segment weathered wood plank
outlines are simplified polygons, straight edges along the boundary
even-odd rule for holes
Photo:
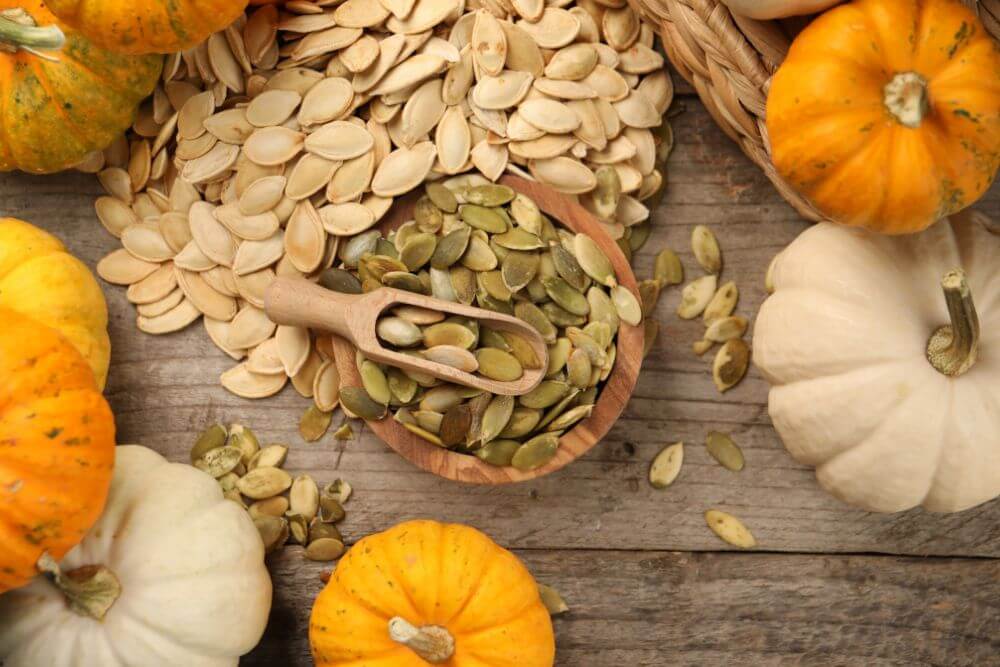
[[[597,667],[684,665],[976,665],[996,664],[1000,642],[994,629],[1000,617],[996,593],[1000,584],[1000,562],[983,560],[748,554],[722,554],[577,550],[573,551],[527,551],[518,552],[538,579],[559,589],[572,610],[556,619],[557,665]],[[242,662],[248,666],[311,664],[307,639],[309,610],[322,585],[319,576],[324,567],[304,561],[295,547],[272,559],[272,571],[280,584],[267,633],[261,645]]]
[[[714,550],[724,546],[703,526],[702,510],[715,506],[732,511],[748,522],[764,550],[802,552],[874,552],[951,555],[1000,555],[1000,504],[994,503],[958,515],[937,516],[918,511],[894,516],[872,515],[850,509],[819,490],[811,472],[790,461],[769,423],[766,409],[767,385],[753,372],[744,384],[722,397],[715,392],[708,371],[710,362],[692,356],[690,346],[701,327],[671,316],[679,297],[677,290],[666,293],[657,314],[665,329],[654,353],[648,358],[631,405],[609,437],[585,458],[552,477],[527,485],[493,489],[471,488],[440,480],[416,470],[367,433],[351,443],[302,444],[294,429],[306,402],[289,389],[276,398],[254,403],[231,397],[216,382],[232,362],[208,342],[200,324],[176,335],[156,339],[138,333],[122,288],[105,286],[112,310],[113,366],[108,392],[117,414],[121,442],[138,441],[181,461],[196,434],[211,420],[245,421],[268,439],[291,443],[290,468],[311,471],[320,480],[343,474],[360,490],[353,510],[360,533],[381,529],[407,517],[426,516],[475,524],[514,548],[558,548]],[[696,270],[687,241],[693,224],[706,223],[716,228],[725,251],[725,277],[737,280],[743,295],[739,311],[752,316],[764,296],[762,277],[772,255],[806,227],[759,172],[713,124],[697,101],[686,97],[688,111],[675,119],[678,146],[670,162],[668,194],[656,215],[655,233],[637,261],[639,275],[647,275],[656,250],[668,243],[677,249],[689,270]],[[67,175],[44,178],[8,174],[0,178],[0,212],[25,218],[59,233],[90,265],[117,245],[97,223],[91,206],[99,188],[91,176]],[[689,443],[684,472],[671,490],[656,493],[645,482],[647,464],[663,444],[677,440]],[[700,447],[707,430],[729,430],[747,453],[747,470],[737,475],[716,466]],[[1000,219],[1000,186],[995,186],[978,207]]]

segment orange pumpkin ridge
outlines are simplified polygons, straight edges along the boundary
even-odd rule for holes
[[[58,561],[82,539],[103,511],[114,463],[114,421],[110,408],[98,390],[92,370],[73,346],[58,332],[12,310],[0,306],[0,375],[4,380],[0,385],[0,545],[0,593],[25,584],[37,574],[36,563],[44,552]]]
[[[1000,47],[986,32],[975,15],[957,0],[856,0],[833,8],[814,20],[795,40],[786,59],[773,78],[767,101],[767,125],[774,164],[781,175],[831,220],[888,234],[913,233],[970,205],[988,189],[1000,167]]]

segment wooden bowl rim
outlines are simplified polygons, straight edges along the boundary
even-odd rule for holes
[[[529,471],[491,465],[472,455],[459,453],[437,446],[413,434],[389,416],[381,420],[367,422],[376,435],[405,459],[420,468],[444,478],[470,484],[496,485],[521,482],[539,478],[558,471],[590,450],[606,435],[622,413],[635,388],[641,366],[644,341],[643,326],[632,326],[622,322],[618,331],[616,363],[598,396],[593,414],[560,438],[560,447],[554,459],[545,466]],[[631,267],[618,246],[601,227],[597,219],[576,202],[546,186],[513,176],[505,176],[498,181],[533,199],[541,210],[567,228],[576,231],[565,219],[575,216],[590,219],[599,235],[592,236],[612,262],[619,282],[638,296],[637,283]],[[343,386],[362,386],[355,362],[355,349],[347,340],[332,336],[336,362]],[[424,191],[420,189],[396,200],[390,212],[379,226],[383,229],[391,229],[411,218],[412,208]]]

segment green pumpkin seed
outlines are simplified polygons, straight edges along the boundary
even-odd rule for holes
[[[508,301],[512,298],[512,293],[505,283],[501,275],[501,271],[489,271],[476,274],[477,283],[480,289],[484,291],[492,298],[501,301]]]
[[[624,256],[627,262],[631,263],[633,258],[632,257],[632,252],[631,247],[626,237],[622,236],[615,240],[616,245],[617,245]]]
[[[594,206],[594,213],[603,220],[614,220],[622,191],[622,184],[617,170],[611,165],[601,167],[595,171],[595,175],[597,184],[591,195]]]
[[[233,471],[241,464],[243,453],[238,447],[222,446],[211,450],[207,452],[200,458],[194,462],[194,467],[208,474],[214,478],[219,478]]]
[[[214,424],[201,433],[191,450],[190,455],[190,460],[193,463],[204,456],[209,452],[225,445],[228,435],[225,427],[220,424]]]
[[[598,368],[603,367],[607,359],[605,347],[601,345],[582,330],[575,327],[569,327],[566,331],[567,335],[574,347],[583,351],[587,354],[592,366]]]
[[[309,543],[305,550],[304,555],[308,560],[316,562],[328,562],[338,559],[345,551],[345,546],[341,541],[330,538],[321,538]]]
[[[494,347],[511,353],[510,347],[500,332],[489,327],[482,327],[480,335],[480,341],[483,346],[488,347]]]
[[[353,439],[354,435],[353,430],[349,422],[345,421],[333,434],[334,438],[339,441],[345,441]]]
[[[418,326],[398,317],[381,317],[376,324],[376,333],[381,340],[393,346],[406,348],[415,346],[423,341],[423,334]]]
[[[320,496],[319,507],[319,518],[321,522],[328,523],[337,523],[341,521],[346,517],[346,513],[343,508],[339,497],[330,493],[328,489],[324,489]]]
[[[274,444],[263,447],[251,460],[247,467],[249,471],[259,468],[274,467],[281,467],[284,463],[287,457],[288,447],[284,445]]]
[[[399,257],[402,262],[410,272],[416,271],[425,265],[431,258],[435,252],[437,244],[437,236],[432,233],[422,232],[412,235],[401,248]]]
[[[425,190],[428,197],[435,206],[445,213],[455,213],[458,209],[458,202],[452,191],[442,184],[434,182],[426,183]]]
[[[517,194],[511,203],[510,208],[511,215],[516,223],[527,232],[540,236],[542,235],[543,225],[543,217],[536,203],[525,195]]]
[[[745,463],[744,457],[742,451],[733,441],[729,435],[715,431],[710,431],[706,440],[706,448],[709,454],[722,466],[731,471],[738,472],[743,470]]]
[[[588,301],[582,293],[571,286],[563,279],[558,277],[549,277],[542,280],[543,285],[550,298],[560,307],[572,315],[585,316],[589,314],[590,308]]]
[[[665,247],[657,256],[655,260],[654,277],[662,286],[675,285],[680,284],[684,279],[684,274],[683,267],[679,258],[671,249]]]
[[[473,234],[470,238],[468,246],[460,261],[463,266],[472,271],[480,272],[493,270],[499,265],[499,261],[496,255],[490,247],[487,241],[477,235]]]
[[[402,260],[398,253],[401,248],[416,234],[421,233],[415,221],[409,221],[400,226],[392,235],[391,233],[389,240],[397,251],[396,258]]]
[[[470,187],[466,188],[463,193],[465,200],[471,204],[489,207],[501,206],[510,202],[514,199],[516,194],[513,189],[504,185],[491,184]]]
[[[289,489],[292,482],[291,476],[282,469],[273,467],[258,467],[248,473],[237,482],[237,487],[244,496],[256,500],[261,500],[273,497]]]
[[[520,362],[512,354],[496,348],[481,348],[475,351],[475,355],[479,363],[479,373],[485,377],[501,382],[510,382],[520,379],[523,375],[523,368]]]
[[[416,424],[402,423],[403,427],[407,430],[421,438],[438,446],[444,446],[442,440],[435,434],[430,432]]]
[[[498,437],[504,439],[520,439],[532,432],[542,418],[542,411],[520,406],[514,408],[505,428],[500,433]]]
[[[617,332],[620,325],[620,319],[610,297],[604,289],[593,285],[587,292],[587,299],[591,309],[588,319],[592,322],[605,322],[614,336]]]
[[[325,486],[323,492],[325,495],[336,498],[341,505],[345,504],[350,498],[353,492],[352,486],[344,480],[338,478]]]
[[[613,287],[617,285],[614,269],[609,259],[594,240],[584,234],[578,234],[574,237],[573,246],[573,253],[581,267],[593,280],[608,287]]]
[[[642,317],[650,317],[654,312],[657,306],[661,292],[661,287],[659,282],[655,280],[643,280],[638,285],[641,307]]]
[[[228,430],[227,446],[237,447],[243,453],[242,462],[244,465],[248,464],[251,458],[259,451],[260,447],[258,439],[252,430],[240,424],[231,424]]]
[[[266,553],[270,553],[282,547],[287,541],[289,534],[288,522],[283,518],[268,516],[261,516],[253,519],[253,522],[259,533],[263,542]]]
[[[315,520],[309,524],[308,541],[311,542],[324,538],[331,538],[340,541],[344,541],[339,530],[335,525]]]
[[[398,250],[395,244],[384,238],[379,238],[376,243],[376,249],[374,254],[398,260]],[[415,225],[413,225],[413,230],[416,231]]]
[[[424,196],[417,201],[414,207],[413,215],[417,226],[421,231],[436,234],[443,226],[444,218],[442,210],[433,203],[429,196]]]
[[[542,584],[538,584],[540,596],[543,603],[552,617],[569,611],[569,608],[559,593],[549,586]]]
[[[478,205],[470,204],[463,204],[459,210],[459,214],[462,220],[472,227],[493,234],[501,234],[507,231],[508,227],[507,221],[496,210]]]
[[[504,257],[501,267],[501,273],[504,284],[512,292],[518,292],[526,287],[535,277],[538,272],[540,264],[540,258],[538,253],[522,251],[511,251]]]
[[[441,413],[423,410],[412,413],[418,426],[431,433],[438,435],[441,429],[443,416]]]
[[[421,410],[445,413],[452,408],[462,403],[464,397],[461,390],[458,386],[449,384],[444,384],[433,388],[426,392],[421,399],[419,406]]]
[[[643,321],[644,331],[643,356],[644,359],[654,347],[659,335],[660,325],[656,320],[651,319],[647,319]]]
[[[401,404],[406,404],[413,400],[418,388],[417,382],[397,368],[391,367],[387,373],[387,379],[392,397],[395,401]]]
[[[627,228],[629,246],[633,253],[636,253],[644,247],[651,233],[651,225],[648,221]]]
[[[361,283],[359,279],[351,273],[343,269],[335,268],[328,268],[321,272],[318,279],[319,284],[328,289],[337,292],[349,294],[362,294]]]
[[[600,348],[607,349],[613,341],[613,336],[610,328],[608,324],[604,322],[590,322],[583,328],[583,332],[595,341]]]
[[[576,402],[579,405],[595,405],[598,391],[597,386],[591,387],[577,395]]]
[[[488,245],[501,265],[504,260],[511,251],[511,250],[497,243],[496,240],[499,235],[493,235],[488,240]]]
[[[592,369],[592,364],[589,356],[583,349],[575,349],[570,355],[566,363],[567,373],[567,381],[572,385],[580,389],[586,389],[589,385]]]
[[[547,344],[551,344],[555,342],[558,332],[551,322],[548,320],[543,311],[534,304],[529,302],[517,302],[514,307],[514,313],[517,318],[527,323],[539,333]]]
[[[568,394],[561,400],[549,409],[543,416],[535,430],[544,430],[551,422],[564,413],[580,394],[580,390],[575,388],[571,388]]]
[[[527,408],[538,409],[544,409],[554,405],[565,398],[570,392],[570,386],[564,382],[549,380],[545,380],[530,392],[519,397],[518,401],[523,406]]]
[[[510,466],[514,456],[518,450],[522,447],[522,443],[516,440],[508,439],[498,439],[484,445],[475,452],[475,456],[484,461],[492,465],[502,467]]]
[[[673,483],[679,475],[683,463],[684,451],[683,442],[678,442],[663,449],[653,460],[649,470],[649,482],[655,489],[664,489]]]
[[[466,349],[461,347],[448,345],[442,345],[429,348],[422,353],[427,360],[454,368],[467,373],[474,373],[478,368],[478,362],[475,356]]]
[[[362,256],[359,266],[359,275],[362,280],[371,279],[381,282],[386,273],[395,272],[407,272],[407,266],[397,259],[383,254],[371,254]]]
[[[305,411],[301,417],[299,423],[299,431],[302,438],[307,442],[314,442],[319,440],[324,436],[328,429],[332,420],[332,411],[327,412],[320,409],[315,405],[310,405]]]
[[[560,432],[568,429],[583,419],[589,417],[594,409],[593,405],[588,404],[575,407],[560,415],[551,421],[545,428],[548,432],[558,431]]]
[[[750,349],[742,339],[736,338],[729,340],[721,347],[716,356],[713,365],[713,378],[718,391],[724,393],[738,384],[746,374],[749,365]]]
[[[392,394],[388,382],[387,378],[381,367],[373,362],[365,360],[359,368],[359,372],[364,389],[372,400],[383,405],[388,405],[392,398]]]
[[[508,350],[518,361],[523,369],[533,370],[542,368],[542,362],[539,358],[532,344],[525,337],[513,332],[505,331],[501,334],[507,345]]]
[[[375,421],[384,418],[386,411],[385,405],[377,402],[370,397],[365,390],[359,387],[341,387],[340,400],[342,407],[346,408],[349,412],[359,418],[371,421]]]
[[[555,245],[550,249],[550,254],[555,271],[570,285],[575,289],[581,292],[585,291],[590,284],[590,279],[574,256],[561,245]]]
[[[286,516],[289,526],[290,539],[296,544],[305,545],[308,541],[308,522],[304,517],[298,514],[290,514]]]
[[[705,513],[706,523],[718,537],[730,545],[746,549],[755,547],[757,543],[749,529],[738,519],[734,516],[719,510],[710,510]]]
[[[555,343],[548,347],[549,357],[549,362],[545,377],[551,377],[560,372],[566,365],[572,350],[572,345],[568,338],[563,337],[556,340]]]
[[[502,431],[506,428],[512,416],[515,405],[515,398],[511,396],[494,396],[483,414],[480,435],[480,440],[484,445],[497,438]]]
[[[729,281],[718,289],[706,307],[703,313],[703,320],[706,325],[710,325],[715,320],[728,317],[733,313],[738,302],[739,292],[735,282]]]
[[[708,327],[704,335],[704,340],[719,343],[723,343],[733,338],[741,338],[748,328],[748,321],[745,317],[739,316],[731,316],[715,319]]]
[[[611,289],[611,299],[620,320],[625,322],[633,326],[637,326],[641,323],[643,314],[641,305],[634,295],[629,289],[622,285],[617,285]]]
[[[515,250],[526,251],[539,249],[545,247],[539,237],[521,228],[515,227],[502,234],[495,235],[491,240],[501,247],[511,250]]]
[[[559,445],[559,437],[551,432],[535,437],[523,444],[512,457],[511,465],[521,471],[531,471],[548,464],[556,455]]]
[[[384,286],[420,294],[427,294],[429,291],[420,278],[412,273],[403,271],[399,272],[389,272],[383,275],[382,281]]]
[[[477,342],[477,335],[467,327],[454,322],[446,321],[426,328],[423,332],[423,342],[428,347],[434,347],[443,345],[460,347],[467,350],[472,348]]]
[[[696,259],[703,269],[710,274],[718,274],[722,267],[722,259],[720,247],[716,238],[709,228],[703,225],[698,225],[692,231],[691,245]]]
[[[449,272],[451,285],[457,302],[468,305],[472,303],[476,295],[476,283],[474,271],[464,266],[456,265],[450,268]],[[495,264],[489,268],[483,270],[490,270],[496,266]]]
[[[442,270],[447,269],[460,260],[467,250],[471,236],[471,227],[463,226],[448,233],[437,244],[429,262],[433,268]]]

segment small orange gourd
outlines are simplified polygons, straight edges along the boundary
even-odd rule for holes
[[[40,0],[0,0],[0,171],[19,170],[34,173],[50,173],[76,166],[90,152],[103,149],[132,124],[138,104],[153,91],[164,60],[160,56],[128,57],[102,50],[59,21]]]
[[[25,584],[38,574],[36,564],[43,553],[58,561],[84,537],[103,510],[114,465],[115,433],[112,412],[98,389],[91,368],[73,346],[58,331],[0,305],[0,489],[0,593]]]
[[[956,0],[856,0],[827,11],[800,33],[772,81],[767,102],[767,125],[774,164],[781,175],[831,220],[888,234],[913,233],[972,204],[989,188],[1000,166],[1000,47],[987,33],[973,12]]]
[[[46,0],[46,4],[54,14],[99,46],[116,52],[129,54],[172,53],[195,47],[214,33],[224,30],[242,14],[247,5],[247,0],[187,0],[180,2],[173,0]]]
[[[541,600],[536,582],[519,559],[473,527],[427,521],[411,521],[360,540],[340,561],[333,576],[314,604],[310,625],[310,642],[316,667],[356,666],[377,667],[423,667],[433,664],[457,667],[552,667],[556,650],[550,616]]]

